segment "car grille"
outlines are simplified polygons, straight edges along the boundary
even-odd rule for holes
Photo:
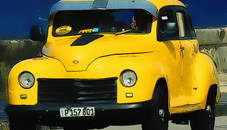
[[[117,78],[111,78],[109,79],[89,80],[85,80],[65,79],[38,79],[38,102],[41,103],[116,103],[117,87],[116,82]]]

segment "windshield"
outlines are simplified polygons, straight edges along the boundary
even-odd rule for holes
[[[127,32],[132,33],[149,33],[151,29],[152,18],[151,14],[144,10],[90,10],[88,11],[62,11],[57,13],[54,18],[53,29],[53,35],[56,36],[64,36],[77,35],[95,33],[110,33],[114,34],[120,32],[128,30],[132,30]]]

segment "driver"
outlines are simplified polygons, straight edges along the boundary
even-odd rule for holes
[[[149,18],[148,13],[147,15],[144,11],[140,10],[138,10],[134,12],[134,16],[132,18],[131,28],[134,30],[138,31],[147,32],[149,20]]]

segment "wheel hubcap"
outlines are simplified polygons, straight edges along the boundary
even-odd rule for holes
[[[211,112],[212,110],[210,105],[208,105],[206,109],[207,112]]]
[[[206,110],[208,113],[208,115],[210,118],[213,117],[212,110],[211,106],[209,105],[207,105]]]
[[[165,113],[164,109],[159,109],[159,116],[160,116],[162,121],[164,121]]]

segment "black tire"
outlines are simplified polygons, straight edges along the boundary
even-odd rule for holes
[[[154,93],[152,100],[154,105],[153,104],[154,109],[153,113],[151,112],[149,113],[147,118],[142,124],[142,130],[168,130],[169,113],[168,106],[168,92],[166,88],[166,84],[162,82],[158,82],[156,85]]]
[[[215,109],[216,97],[216,93],[212,92],[209,92],[208,98],[207,100],[206,109],[204,110],[200,110],[193,113],[192,114],[192,118],[191,116],[190,122],[191,130],[214,130],[215,122]]]
[[[9,124],[10,130],[36,130],[36,123],[34,119],[24,118],[26,117],[20,117],[16,115],[10,115],[9,118]]]
[[[86,128],[81,128],[83,127],[72,125],[74,126],[70,125],[66,125],[68,126],[64,126],[64,130],[89,130]]]

